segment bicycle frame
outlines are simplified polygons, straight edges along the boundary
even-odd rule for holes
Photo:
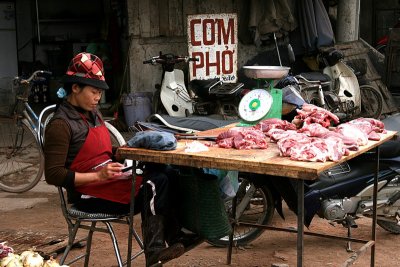
[[[25,108],[24,109],[22,112],[24,116],[22,117],[27,120],[31,126],[35,131],[36,132],[38,132],[38,126],[39,118],[32,108],[30,106],[28,102],[25,102],[24,105]]]
[[[18,84],[26,87],[21,94],[16,96],[16,102],[13,109],[13,114],[16,118],[18,122],[19,119],[26,119],[33,130],[38,134],[40,128],[39,126],[40,118],[35,112],[29,104],[28,99],[30,93],[32,88],[32,80],[40,79],[42,77],[38,77],[38,74],[51,74],[51,72],[39,70],[33,73],[28,79],[22,80],[17,77],[15,78],[14,83],[15,85]],[[23,107],[21,109],[21,102],[23,103]],[[37,138],[39,140],[38,135]]]
[[[42,176],[43,172],[43,152],[39,142],[38,132],[40,133],[40,126],[39,117],[29,104],[29,96],[32,89],[32,85],[31,81],[37,81],[45,79],[44,77],[39,77],[38,74],[51,74],[48,72],[39,70],[34,72],[28,79],[22,79],[17,76],[14,80],[14,85],[18,86],[15,98],[15,102],[12,107],[10,114],[1,116],[2,123],[0,128],[1,132],[0,161],[0,189],[7,192],[18,193],[24,192],[35,186]]]

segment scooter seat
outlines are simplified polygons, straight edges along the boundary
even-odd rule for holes
[[[319,81],[323,83],[325,82],[329,82],[331,80],[329,76],[326,74],[318,72],[305,72],[307,73],[302,73],[299,75],[307,80],[307,81],[312,82],[317,82]]]
[[[153,114],[148,118],[148,121],[153,122],[158,122],[163,124],[170,128],[181,130],[185,130],[186,132],[201,131],[222,127],[239,121],[237,120],[228,120],[216,119],[209,117],[202,116],[180,117],[175,117],[167,115]]]
[[[235,93],[245,85],[242,83],[223,83],[221,84],[217,84],[211,88],[210,89],[209,94],[212,95],[231,95]]]
[[[332,173],[328,170],[320,174],[317,181],[309,185],[310,189],[314,190],[323,189],[331,186],[335,184],[339,184],[347,180],[351,181],[350,180],[367,175],[370,175],[374,173],[376,168],[375,164],[365,164],[365,161],[357,160],[352,160],[348,162],[350,168],[346,171],[340,172],[336,171]]]
[[[209,92],[210,88],[211,88],[219,83],[220,83],[220,79],[216,78],[214,79],[209,79],[203,80],[195,79],[189,82],[189,87],[197,96],[201,98],[205,98],[209,97]]]

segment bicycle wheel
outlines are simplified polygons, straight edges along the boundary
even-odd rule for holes
[[[361,87],[360,85],[361,105],[361,110],[360,117],[371,118],[379,119],[381,115],[383,108],[383,99],[381,95],[376,88],[370,85],[362,85]]]
[[[5,119],[1,121],[0,128],[0,189],[8,192],[19,193],[27,191],[34,187],[39,181],[43,174],[43,170],[44,160],[41,148],[37,140],[36,133],[25,119],[16,122],[10,119]]]
[[[241,214],[235,214],[239,216],[239,221],[258,224],[267,225],[271,223],[274,213],[274,202],[272,194],[270,190],[267,186],[261,186],[253,183],[246,179],[242,179],[237,194],[237,212],[243,204],[247,204],[245,208]],[[265,231],[264,229],[240,225],[235,227],[235,230],[233,240],[236,246],[245,246],[254,240]],[[215,246],[224,247],[229,244],[229,236],[226,236],[218,240],[207,240],[207,242]],[[232,217],[232,200],[230,200],[225,203],[227,211],[230,217]],[[249,195],[250,191],[253,194]]]

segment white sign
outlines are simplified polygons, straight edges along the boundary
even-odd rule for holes
[[[221,78],[227,82],[237,82],[237,15],[233,13],[224,13],[222,14],[214,14],[188,15],[188,48],[190,57],[198,58],[198,60],[189,65],[190,75],[190,80],[197,79],[202,79]]]

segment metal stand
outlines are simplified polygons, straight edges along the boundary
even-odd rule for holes
[[[231,260],[233,244],[233,236],[235,231],[235,227],[238,222],[238,221],[236,218],[237,197],[238,196],[235,196],[232,200],[232,225],[231,223],[232,230],[231,234],[229,236],[229,242],[227,260],[227,264],[229,265],[231,264]]]
[[[129,229],[128,244],[127,259],[126,266],[129,267],[131,266],[132,245],[132,237],[134,233],[133,228],[134,211],[135,195],[136,172],[136,168],[133,168],[132,175],[132,183],[131,198],[130,205],[129,224]]]
[[[302,267],[303,265],[304,243],[304,180],[298,180],[297,183],[298,204],[297,225],[297,265],[298,267]]]
[[[236,216],[236,211],[237,199],[235,196],[232,201],[233,216],[232,221],[232,232],[229,237],[229,242],[227,258],[227,264],[230,266],[231,262],[233,243],[233,238],[235,227],[240,225],[261,228],[271,230],[287,232],[297,233],[297,267],[303,267],[304,241],[304,235],[316,236],[321,237],[339,240],[346,240],[349,247],[350,242],[363,243],[364,245],[358,250],[353,253],[345,262],[342,266],[347,267],[351,266],[368,248],[371,248],[371,252],[370,265],[371,267],[375,266],[375,255],[376,233],[377,211],[376,213],[377,203],[377,193],[379,169],[379,146],[375,149],[376,157],[376,167],[374,179],[373,198],[373,205],[372,228],[371,239],[367,240],[351,238],[351,236],[343,237],[331,235],[309,232],[304,232],[304,180],[300,179],[297,180],[298,205],[297,224],[297,230],[287,228],[275,227],[251,223],[239,222]]]

